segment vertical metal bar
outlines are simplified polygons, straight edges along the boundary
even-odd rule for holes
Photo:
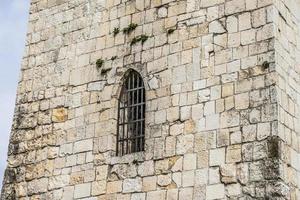
[[[120,119],[120,101],[119,99],[118,106],[118,110],[117,125],[117,135],[116,150],[116,154],[118,157],[119,149],[119,133]]]
[[[129,125],[130,119],[130,108],[129,106],[131,105],[130,92],[131,91],[128,92],[127,90],[127,103],[128,101],[127,107],[128,105],[127,111],[128,109],[127,113],[128,111],[127,118],[128,122],[127,127],[126,142],[126,154],[128,154],[128,144],[129,146],[128,135],[129,133],[128,132],[130,128],[130,123]],[[127,87],[130,91],[130,76],[128,78]]]
[[[135,117],[136,109],[136,105],[135,107],[136,101],[136,74],[134,73],[132,73],[132,80],[133,78],[132,82],[133,86],[132,90],[133,102],[134,107],[133,105],[132,110],[132,121],[133,119],[132,126],[132,149],[131,147],[132,152],[135,152],[135,138],[136,136],[135,127],[136,129],[135,125],[136,115]]]
[[[145,93],[144,89],[145,91],[144,87],[142,90],[141,88],[141,102],[143,102],[143,104],[141,106],[141,117],[143,120],[141,123],[141,130],[143,137],[141,139],[141,150],[144,150],[145,133],[145,115],[144,111],[145,103]]]
[[[122,91],[123,107],[123,121],[122,119],[123,123],[122,128],[123,128],[122,133],[123,131],[122,138],[122,144],[121,142],[122,146],[121,155],[124,155],[124,147],[125,131],[125,126],[126,126],[124,122],[126,121],[126,107],[125,109],[126,105],[126,102],[127,100],[125,95],[127,94],[125,93],[126,94],[123,93],[127,91],[126,90],[126,88],[122,88],[125,90]]]
[[[140,89],[137,89],[137,101],[139,104],[143,101],[140,100],[141,95],[140,93]],[[139,120],[137,123],[137,135],[140,136],[141,136],[140,126],[140,122]],[[141,112],[140,108],[140,104],[137,108],[137,117],[140,121],[141,118],[141,115],[140,110]],[[140,142],[141,138],[137,138],[137,144],[138,142],[136,149],[137,147],[137,151],[140,151],[141,150],[140,146],[141,140]],[[141,83],[140,76],[138,76],[138,77],[137,88],[141,87],[140,86],[140,81]]]

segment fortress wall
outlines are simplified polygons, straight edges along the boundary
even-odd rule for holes
[[[280,39],[275,36],[277,24],[274,20],[276,8],[271,0],[111,0],[32,0],[26,48],[18,90],[15,115],[9,149],[8,162],[1,199],[65,199],[105,199],[144,200],[237,199],[289,199],[290,191],[286,180],[282,149],[285,145],[278,116],[284,107],[278,102],[280,90],[279,63],[280,50],[275,50]],[[128,69],[135,69],[143,77],[147,91],[145,152],[116,157],[116,136],[118,99],[124,75]],[[124,28],[132,27],[133,23],[139,25],[129,33],[123,33]],[[144,43],[136,41],[141,35],[145,39]],[[96,63],[101,58],[103,65],[97,68]]]

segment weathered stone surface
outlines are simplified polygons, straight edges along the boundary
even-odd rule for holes
[[[224,164],[226,165],[222,165],[220,168],[221,177],[221,181],[226,184],[233,183],[237,182],[236,175],[236,166],[233,164]]]
[[[25,54],[23,59],[8,155],[8,167],[5,173],[1,200],[30,199],[51,199],[55,200],[88,199],[154,200],[231,199],[299,199],[300,159],[299,155],[300,69],[300,5],[295,1],[249,0],[104,0],[95,1],[35,0],[31,4]],[[127,107],[130,100],[134,105],[143,97],[130,89],[135,86],[140,88],[144,84],[145,106]],[[129,70],[134,70],[142,77],[137,81],[128,78]],[[139,116],[145,120],[132,124]],[[134,95],[119,95],[126,91]],[[142,137],[134,139],[138,135]]]
[[[206,199],[210,200],[215,199],[219,199],[224,198],[225,194],[225,190],[224,185],[220,184],[215,184],[217,185],[213,185],[207,186],[206,191]]]
[[[64,108],[59,108],[57,109],[53,109],[52,114],[52,121],[55,122],[65,122],[68,118],[68,110]]]
[[[125,179],[123,183],[123,192],[126,193],[137,192],[141,191],[142,187],[142,180],[139,178],[135,179]]]

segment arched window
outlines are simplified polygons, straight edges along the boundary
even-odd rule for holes
[[[124,81],[119,99],[118,117],[117,140],[117,155],[121,156],[127,154],[137,152],[144,151],[145,139],[145,92],[144,83],[142,78],[138,72],[131,70],[126,77],[125,81]]]

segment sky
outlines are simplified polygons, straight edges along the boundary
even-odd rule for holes
[[[0,135],[0,193],[1,191],[1,186],[3,178],[3,174],[6,166],[7,152],[9,138],[13,114],[16,95],[16,91],[20,70],[20,65],[24,50],[25,42],[25,37],[26,35],[30,0],[0,0]]]

